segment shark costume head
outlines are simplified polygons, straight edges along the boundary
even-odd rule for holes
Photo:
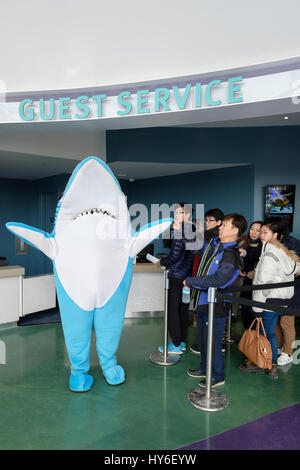
[[[123,368],[117,364],[116,354],[124,321],[127,298],[132,278],[133,258],[148,244],[170,226],[173,220],[169,219],[154,222],[142,228],[139,232],[133,233],[126,201],[119,184],[108,166],[101,160],[95,157],[89,157],[82,161],[75,169],[57,206],[55,222],[53,232],[49,234],[38,229],[19,223],[10,222],[5,225],[10,231],[47,255],[53,262],[55,281],[65,339],[71,366],[69,386],[72,391],[87,391],[93,386],[93,377],[88,374],[91,335],[93,325],[96,333],[96,346],[102,371],[107,383],[114,385],[124,382],[125,376]]]

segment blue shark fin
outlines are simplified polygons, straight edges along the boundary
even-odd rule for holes
[[[150,243],[162,233],[169,228],[172,223],[172,219],[164,219],[159,221],[153,222],[141,228],[141,230],[134,235],[131,240],[130,248],[129,252],[129,256],[134,257],[146,246]]]
[[[13,222],[8,222],[6,225],[7,229],[22,239],[27,243],[35,248],[37,248],[41,251],[52,260],[56,257],[57,251],[57,247],[55,239],[48,234],[48,233],[21,223]]]

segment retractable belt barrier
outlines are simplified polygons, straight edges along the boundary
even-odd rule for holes
[[[216,298],[219,300],[227,300],[233,303],[241,304],[246,306],[262,308],[265,310],[273,310],[279,313],[296,316],[300,316],[300,309],[296,308],[291,308],[284,305],[287,299],[283,299],[277,304],[259,302],[241,297],[238,298],[230,295],[226,295],[226,293],[240,292],[245,291],[264,290],[268,290],[276,288],[290,287],[293,286],[300,285],[300,279],[290,282],[273,284],[265,284],[245,286],[236,287],[228,288],[216,291]]]
[[[296,279],[298,280],[283,283],[261,284],[244,286],[228,287],[224,289],[220,290],[224,293],[230,292],[230,293],[243,291],[262,290],[277,288],[294,286],[299,285],[300,285],[300,279]]]

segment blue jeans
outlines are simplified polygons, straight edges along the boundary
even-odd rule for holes
[[[227,317],[214,317],[213,328],[212,362],[212,378],[218,381],[224,380],[224,358],[222,352],[222,340],[224,329],[226,323]],[[201,357],[202,361],[200,367],[203,372],[206,372],[207,352],[207,344],[208,322],[208,315],[200,313],[198,313],[198,322],[200,342],[199,346],[201,353]]]
[[[263,323],[265,330],[267,338],[269,341],[271,346],[272,352],[272,362],[273,364],[277,364],[278,354],[278,344],[277,339],[275,333],[275,329],[277,321],[279,315],[277,312],[269,311],[263,311],[262,314]],[[262,328],[260,326],[260,333],[263,334]]]

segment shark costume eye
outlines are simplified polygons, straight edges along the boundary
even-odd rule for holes
[[[66,344],[71,365],[71,374],[69,380],[69,388],[73,391],[82,392],[90,390],[93,384],[93,378],[89,373],[89,352],[93,324],[96,335],[96,346],[103,374],[110,386],[125,382],[125,372],[117,362],[116,354],[124,321],[127,298],[131,282],[133,267],[133,257],[155,238],[170,227],[172,220],[168,219],[151,223],[136,233],[132,231],[126,200],[118,182],[108,166],[100,159],[91,156],[81,162],[75,169],[58,204],[53,232],[49,234],[41,230],[18,223],[11,222],[6,224],[9,230],[43,252],[53,260],[55,283]],[[118,227],[113,243],[111,233]]]

